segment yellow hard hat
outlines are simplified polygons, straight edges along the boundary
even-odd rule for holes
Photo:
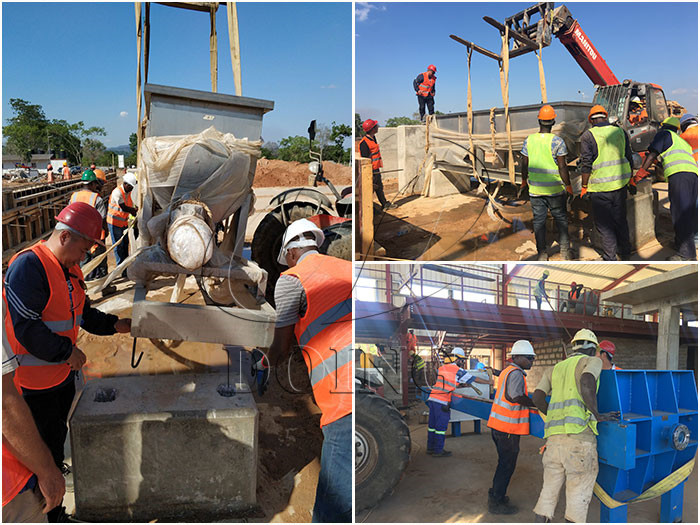
[[[572,344],[577,341],[585,341],[594,343],[597,347],[598,341],[596,336],[591,330],[583,328],[579,330],[572,339]]]

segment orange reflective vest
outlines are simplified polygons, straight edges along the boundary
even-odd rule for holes
[[[680,136],[682,138],[691,146],[693,154],[694,159],[698,162],[698,128],[697,124],[687,128]]]
[[[646,110],[647,109],[643,109],[637,114],[633,113],[629,115],[629,122],[634,125],[639,124],[648,120],[648,114]]]
[[[417,336],[414,334],[408,333],[407,336],[407,349],[409,353],[414,353],[416,349],[417,345]]]
[[[321,427],[331,423],[351,413],[353,385],[352,378],[352,262],[316,253],[307,254],[296,266],[283,272],[282,275],[291,275],[299,279],[306,294],[307,306],[305,314],[295,325],[295,334],[308,369],[315,400],[322,412]]]
[[[71,290],[66,280],[63,268],[55,256],[46,246],[43,240],[28,249],[36,254],[45,270],[50,289],[50,297],[41,314],[41,319],[52,332],[69,338],[75,346],[80,327],[86,295],[84,289],[83,274],[78,264],[69,270]],[[59,385],[69,376],[70,366],[66,361],[58,362],[48,362],[35,357],[23,347],[15,337],[14,329],[10,314],[5,319],[5,333],[9,344],[17,358],[20,366],[16,369],[14,379],[16,385],[27,389],[42,390]],[[22,250],[11,259],[8,266],[12,265]],[[7,304],[4,286],[3,288],[3,300]]]
[[[431,79],[428,72],[423,72],[423,79],[418,89],[418,95],[425,97],[431,96],[436,81],[436,77],[434,75]]]
[[[70,170],[67,166],[65,167],[64,167],[62,172],[63,174],[63,180],[70,180],[71,178]]]
[[[456,387],[456,375],[460,369],[459,366],[453,363],[442,365],[438,370],[438,375],[436,383],[433,386],[428,400],[444,404],[449,404],[451,401],[452,393]]]
[[[380,149],[375,139],[371,139],[369,136],[365,136],[359,143],[365,143],[370,150],[370,156],[372,163],[372,167],[373,171],[378,171],[383,165]]]
[[[4,506],[10,502],[24,487],[33,474],[30,470],[15,457],[6,446],[3,439],[2,450],[2,505]]]
[[[126,227],[128,224],[129,212],[123,211],[120,206],[116,204],[120,192],[126,206],[133,207],[133,204],[131,196],[131,192],[127,193],[125,192],[122,184],[114,189],[110,197],[107,216],[107,222],[117,227]]]
[[[490,415],[487,423],[487,427],[506,433],[520,435],[527,435],[530,433],[529,424],[529,408],[522,405],[508,401],[505,395],[508,375],[515,370],[521,371],[517,366],[509,365],[499,376],[499,385],[496,391]],[[525,385],[525,390],[527,393],[527,383],[524,377]]]
[[[80,190],[73,193],[70,199],[69,204],[76,202],[83,202],[88,204],[93,207],[96,207],[96,202],[99,195],[98,193],[88,190]]]

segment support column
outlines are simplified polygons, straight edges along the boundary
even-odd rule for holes
[[[656,367],[660,370],[677,370],[679,362],[680,322],[680,307],[667,304],[662,304],[659,309],[658,335],[657,344],[657,362]]]

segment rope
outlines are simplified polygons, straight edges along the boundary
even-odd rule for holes
[[[228,26],[230,50],[236,95],[241,97],[242,93],[241,66],[240,51],[236,2],[232,1],[226,3],[227,10]]]
[[[216,9],[218,8],[218,4],[212,3],[210,6],[210,67],[212,91],[216,93],[217,91],[218,75],[218,62],[217,57],[218,53],[217,48],[216,17]]]
[[[509,177],[511,184],[515,184],[515,169],[511,141],[511,126],[509,116],[509,27],[506,26],[502,38],[501,55],[502,59],[499,63],[499,74],[501,82],[501,88],[504,105],[505,128],[508,141],[508,165]]]
[[[489,117],[492,146],[494,154],[496,153],[496,140],[495,117],[495,113],[496,107],[491,107]]]
[[[671,490],[684,481],[685,481],[695,467],[696,458],[693,459],[651,487],[635,498],[622,502],[616,500],[607,494],[597,482],[594,487],[594,493],[605,506],[612,509],[632,503],[635,503],[655,498]]]

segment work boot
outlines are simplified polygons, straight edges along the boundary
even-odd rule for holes
[[[433,452],[432,455],[434,457],[448,457],[452,455],[453,454],[449,451],[443,449],[441,452]]]
[[[537,260],[540,261],[548,261],[548,255],[546,251],[544,252],[542,252],[538,253],[538,257]]]
[[[507,502],[504,497],[502,501],[490,500],[488,508],[489,513],[499,515],[511,515],[517,513],[519,509],[514,505]]]
[[[492,500],[495,504],[496,502],[495,498],[493,495],[493,488],[490,488],[488,492],[489,504]],[[506,494],[501,500],[502,502],[509,503],[509,498]]]
[[[385,210],[394,209],[398,207],[399,206],[393,203],[387,202],[381,207]]]

